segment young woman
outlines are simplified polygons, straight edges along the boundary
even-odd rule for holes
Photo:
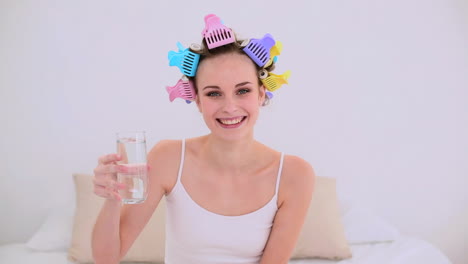
[[[260,263],[264,264],[287,263],[300,233],[312,195],[314,183],[314,172],[311,166],[301,158],[281,153],[262,144],[254,139],[254,127],[261,107],[267,99],[265,87],[258,76],[261,68],[245,53],[237,41],[207,50],[205,40],[196,75],[192,78],[196,93],[196,104],[210,131],[208,135],[182,140],[163,140],[156,144],[148,154],[149,175],[148,198],[143,204],[121,206],[118,190],[121,186],[116,181],[116,173],[126,168],[115,163],[121,159],[115,153],[101,157],[95,171],[95,194],[107,198],[94,227],[92,241],[93,255],[96,263],[118,263],[129,249],[150,218],[160,201],[165,196],[167,209],[166,238],[166,264],[207,263]]]

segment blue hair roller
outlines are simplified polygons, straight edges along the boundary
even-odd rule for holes
[[[188,49],[183,47],[183,45],[179,42],[177,42],[177,46],[179,50],[178,52],[172,51],[168,51],[169,66],[177,66],[184,75],[192,77],[195,76],[196,71],[198,66],[200,55],[193,52]]]

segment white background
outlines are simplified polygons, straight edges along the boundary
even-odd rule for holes
[[[440,248],[457,264],[468,263],[467,241],[468,235],[468,62],[468,2],[452,0],[409,0],[233,1],[157,1],[38,1],[4,0],[0,3],[0,170],[0,243],[26,241],[40,225],[50,208],[57,206],[71,196],[71,173],[76,172],[91,173],[99,156],[115,151],[114,132],[122,130],[147,130],[149,147],[161,139],[191,137],[208,132],[196,107],[177,100],[170,104],[164,86],[175,84],[180,75],[177,68],[168,66],[167,51],[176,49],[177,40],[185,45],[200,41],[206,13],[216,13],[241,36],[258,38],[269,32],[285,45],[275,73],[292,70],[290,84],[277,91],[271,105],[263,109],[256,131],[257,139],[281,151],[301,156],[313,165],[318,175],[338,178],[339,194],[366,204],[404,233],[426,239]]]

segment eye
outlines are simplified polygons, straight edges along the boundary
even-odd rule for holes
[[[206,93],[206,96],[211,97],[215,97],[220,96],[220,93],[216,91],[213,91]]]
[[[238,90],[238,94],[242,94],[240,95],[245,94],[246,94],[250,92],[251,90],[247,88],[243,88]]]

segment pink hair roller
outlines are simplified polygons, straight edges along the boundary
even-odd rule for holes
[[[202,30],[202,35],[205,39],[209,50],[221,46],[231,43],[235,42],[235,38],[232,30],[228,28],[222,24],[220,18],[213,14],[208,14],[210,15],[205,16],[205,27],[203,31]]]
[[[169,100],[172,102],[176,98],[181,98],[187,101],[193,101],[196,99],[196,95],[193,83],[192,81],[187,79],[187,77],[183,76],[176,84],[175,86],[168,86],[167,85],[166,90],[169,94]]]

